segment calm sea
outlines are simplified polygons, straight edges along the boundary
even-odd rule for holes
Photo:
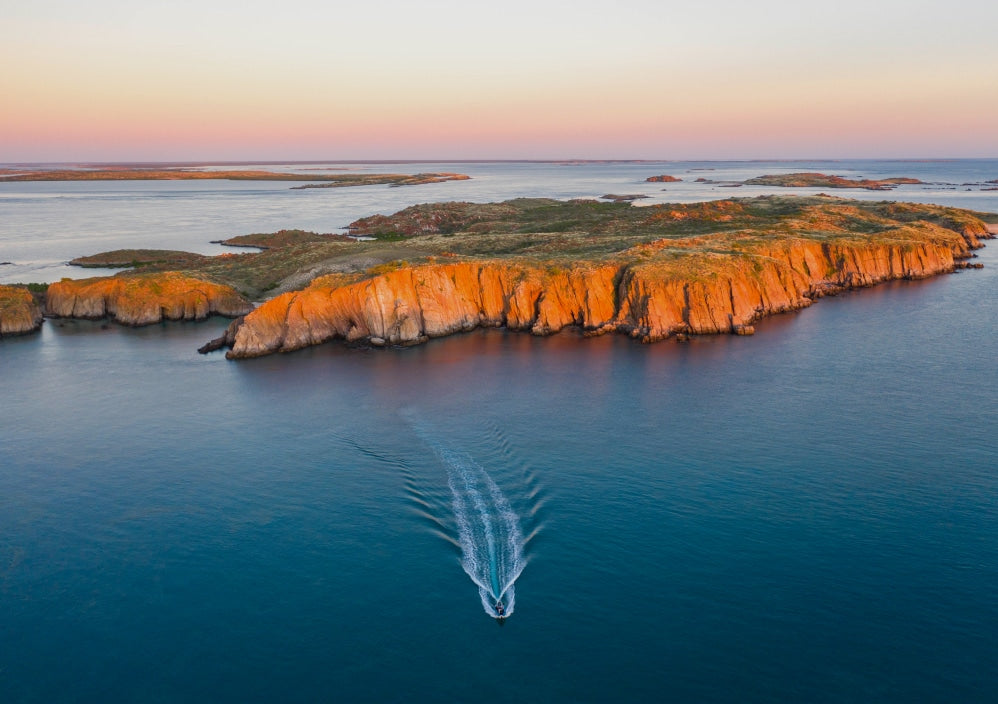
[[[224,320],[133,329],[81,321],[47,321],[39,335],[0,341],[0,702],[454,701],[905,702],[992,701],[998,688],[998,340],[998,244],[979,253],[985,268],[919,282],[901,282],[823,300],[808,310],[763,321],[752,338],[723,336],[646,346],[618,337],[589,339],[479,331],[404,350],[353,350],[335,344],[239,363],[194,351],[226,325]],[[934,184],[851,196],[940,202],[998,213],[998,196],[976,184],[998,177],[998,161],[914,162],[585,164],[399,164],[369,170],[463,170],[475,180],[416,187],[289,191],[286,183],[0,183],[0,258],[3,281],[38,281],[91,274],[63,266],[72,256],[132,246],[221,251],[208,240],[290,226],[333,232],[356,217],[432,200],[646,193],[658,200],[695,200],[764,192],[705,184],[645,184],[644,177],[662,173],[719,180],[803,169],[864,176],[916,176]],[[493,616],[497,596],[511,615],[501,624]]]

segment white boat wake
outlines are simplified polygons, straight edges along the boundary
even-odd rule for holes
[[[461,564],[466,573],[478,587],[482,604],[487,614],[495,618],[507,617],[513,613],[515,606],[515,582],[525,566],[524,549],[525,543],[519,518],[504,495],[485,469],[468,456],[433,444],[435,450],[445,464],[462,554]],[[503,603],[503,613],[497,612],[497,603]]]
[[[402,413],[414,432],[434,453],[446,470],[450,497],[419,486],[413,474],[410,494],[417,507],[417,513],[430,521],[434,532],[459,548],[461,566],[478,589],[482,606],[487,615],[502,621],[515,611],[515,584],[526,564],[526,546],[542,530],[537,515],[545,500],[535,475],[513,457],[507,440],[497,426],[492,433],[500,452],[490,453],[500,465],[500,476],[526,492],[526,520],[531,532],[525,538],[522,518],[485,467],[470,456],[437,440],[437,435],[412,412]],[[523,471],[523,478],[518,481],[507,475],[516,473]],[[453,518],[445,516],[448,497]]]

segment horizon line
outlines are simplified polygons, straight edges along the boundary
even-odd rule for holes
[[[172,167],[250,165],[365,164],[435,164],[450,163],[473,164],[504,163],[567,164],[662,163],[777,163],[836,162],[869,161],[923,163],[934,163],[964,161],[985,161],[998,159],[994,157],[847,157],[824,158],[820,157],[796,158],[732,158],[686,159],[620,158],[600,159],[567,157],[544,159],[506,159],[474,158],[454,159],[438,158],[416,159],[289,159],[187,160],[146,160],[82,161],[78,160],[62,161],[30,161],[0,162],[0,167],[50,166],[103,167],[130,167],[155,166]]]

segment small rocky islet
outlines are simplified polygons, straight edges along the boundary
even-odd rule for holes
[[[798,172],[786,174],[769,174],[738,181],[715,180],[704,177],[696,177],[693,183],[716,185],[726,187],[738,187],[749,185],[785,188],[809,188],[854,189],[881,191],[893,190],[900,185],[919,185],[925,183],[916,178],[906,177],[893,177],[884,179],[850,178],[816,172]],[[654,176],[645,180],[649,182],[674,182],[682,180],[671,176]]]
[[[880,191],[893,189],[900,185],[916,185],[924,183],[919,179],[907,177],[895,177],[883,179],[852,179],[834,175],[810,172],[795,173],[774,175],[765,175],[748,179],[742,183],[746,185],[755,185],[785,187],[801,187],[847,189],[855,188]]]
[[[375,345],[410,345],[476,327],[502,327],[545,335],[576,325],[588,335],[622,333],[646,342],[704,334],[752,334],[752,323],[765,315],[806,307],[823,295],[891,280],[922,278],[961,269],[984,238],[995,237],[998,216],[941,206],[896,202],[868,202],[828,197],[762,196],[688,204],[662,204],[640,207],[624,202],[522,198],[498,203],[449,202],[411,206],[392,215],[363,218],[351,224],[348,235],[287,230],[234,237],[225,244],[260,248],[257,252],[208,256],[168,250],[119,250],[76,260],[80,265],[134,267],[115,276],[57,282],[42,293],[15,286],[0,287],[0,333],[13,334],[37,329],[43,313],[50,317],[111,318],[128,326],[220,315],[236,318],[226,334],[203,349],[230,348],[226,356],[240,358],[294,350],[336,339]]]

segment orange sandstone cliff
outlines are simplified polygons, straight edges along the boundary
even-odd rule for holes
[[[120,323],[137,326],[155,323],[165,320],[199,320],[213,314],[234,317],[245,314],[252,309],[252,305],[232,288],[172,272],[163,273],[92,278],[81,280],[65,279],[48,287],[45,312],[48,316],[94,319],[110,317]]]
[[[42,323],[43,318],[41,310],[28,290],[18,287],[0,285],[0,337],[5,336],[25,334],[38,330]]]
[[[664,239],[632,247],[604,261],[578,262],[560,267],[522,259],[480,259],[406,267],[359,281],[346,281],[341,277],[321,277],[304,290],[276,296],[252,312],[230,334],[229,358],[244,358],[294,350],[338,338],[380,345],[407,345],[481,326],[503,326],[545,336],[574,324],[589,334],[623,333],[647,342],[691,334],[731,333],[752,334],[751,322],[770,314],[806,307],[822,295],[890,280],[921,278],[952,271],[988,233],[984,224],[959,229],[918,221],[887,228],[873,237],[844,231],[817,236],[745,231],[679,239]]]

